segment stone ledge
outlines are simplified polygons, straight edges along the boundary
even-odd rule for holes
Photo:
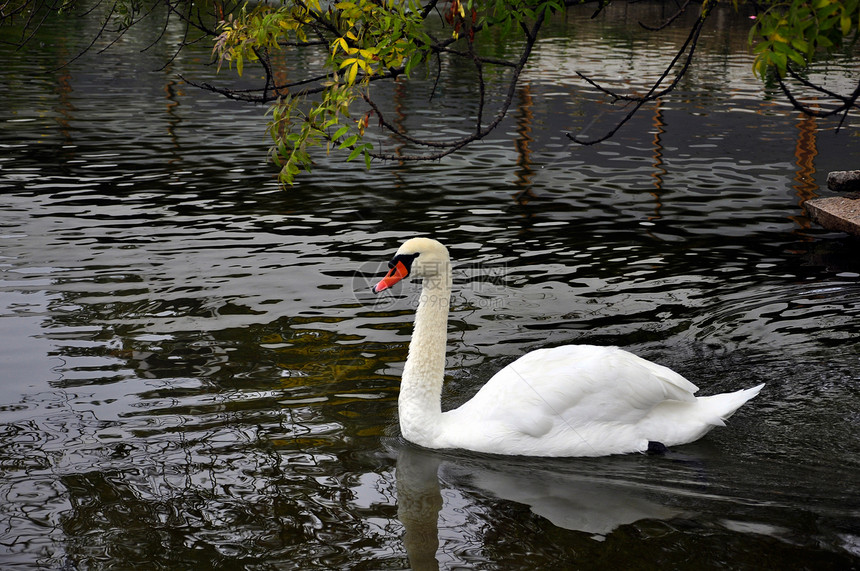
[[[808,200],[804,204],[812,220],[827,230],[839,231],[860,236],[860,197],[850,195],[843,197],[833,197]]]

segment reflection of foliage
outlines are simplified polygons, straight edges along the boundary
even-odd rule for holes
[[[0,427],[0,463],[5,473],[0,485],[0,523],[6,531],[4,564],[38,558],[44,567],[54,569],[146,568],[150,569],[314,568],[323,557],[330,568],[380,567],[405,567],[396,529],[390,459],[379,453],[380,434],[391,422],[398,378],[374,373],[403,358],[404,344],[360,342],[360,337],[325,330],[337,317],[287,318],[264,324],[210,332],[192,331],[148,340],[127,317],[140,313],[142,306],[113,297],[108,303],[90,293],[58,298],[57,305],[80,301],[85,310],[59,313],[58,329],[94,332],[99,342],[83,342],[77,334],[58,348],[63,364],[51,395],[36,394],[37,403],[21,403],[22,411],[6,416]],[[185,315],[204,315],[207,304],[181,300]],[[389,503],[369,505],[368,498],[390,498]],[[116,322],[102,330],[92,324]],[[230,311],[245,311],[237,303]],[[111,398],[95,400],[94,393]]]
[[[213,56],[242,76],[250,63],[263,69],[264,84],[254,89],[230,89],[204,84],[199,86],[238,100],[270,105],[268,129],[273,141],[271,152],[283,182],[290,184],[302,170],[311,170],[313,149],[344,151],[347,160],[362,158],[369,167],[372,159],[437,160],[492,133],[509,111],[523,70],[535,48],[546,18],[577,4],[596,3],[595,16],[610,3],[604,0],[291,0],[242,5],[232,0],[200,4],[179,0],[115,0],[102,5],[105,14],[98,38],[110,29],[119,35],[145,18],[166,14],[165,29],[172,18],[183,22],[186,35],[179,48],[204,38],[213,42]],[[860,24],[860,0],[732,0],[735,9],[753,10],[749,39],[757,53],[753,71],[765,80],[778,82],[791,103],[803,112],[822,116],[856,109],[860,86],[848,95],[831,92],[801,76],[820,54],[855,42]],[[463,114],[472,125],[453,134],[416,136],[384,113],[379,90],[370,90],[375,82],[417,80],[417,73],[435,80],[427,89],[432,99],[444,66],[458,66],[472,71],[472,110]],[[625,118],[605,135],[591,139],[569,136],[576,143],[591,144],[608,139],[642,106],[671,92],[690,68],[702,30],[720,0],[704,0],[683,46],[644,94],[624,95],[583,79],[615,99],[633,103]],[[2,22],[24,22],[23,44],[51,13],[96,9],[77,6],[76,0],[4,0]],[[365,132],[371,121],[378,123],[382,134],[418,151],[396,153],[383,152]],[[275,56],[286,51],[305,54],[312,65],[301,75],[289,78]],[[828,112],[805,107],[785,81],[789,77],[798,88],[838,103]],[[688,0],[656,26],[642,26],[655,32],[677,23],[692,3]]]
[[[67,496],[70,507],[58,518],[68,565],[62,568],[103,569],[107,552],[113,563],[125,568],[180,569],[273,568],[309,568],[319,562],[322,552],[333,567],[348,568],[366,559],[369,546],[384,554],[396,549],[397,536],[383,533],[356,514],[355,475],[378,470],[374,492],[393,496],[393,477],[386,467],[348,458],[336,462],[328,455],[286,451],[260,445],[220,449],[217,455],[208,450],[205,443],[176,437],[153,437],[145,448],[125,451],[126,456],[103,461],[100,470],[80,468],[60,476],[58,484]]]

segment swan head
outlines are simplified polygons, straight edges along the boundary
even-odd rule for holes
[[[411,276],[432,279],[446,279],[450,271],[450,259],[446,247],[439,242],[429,238],[413,238],[403,243],[388,264],[390,270],[383,279],[371,289],[375,294],[389,288],[406,277]]]

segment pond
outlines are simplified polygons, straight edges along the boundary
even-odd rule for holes
[[[659,15],[660,5],[641,3],[618,7],[592,22],[588,7],[556,19],[539,47],[509,116],[495,135],[437,163],[346,165],[320,156],[317,171],[282,191],[267,160],[264,110],[189,87],[177,75],[215,82],[207,45],[193,45],[171,61],[181,30],[168,27],[166,40],[147,49],[159,26],[135,30],[102,54],[88,53],[65,66],[100,22],[70,18],[46,29],[23,51],[2,45],[0,136],[0,565],[5,569],[263,569],[860,568],[860,260],[857,239],[816,228],[807,217],[801,202],[826,193],[826,173],[859,167],[860,125],[856,114],[843,125],[802,116],[752,78],[744,17],[726,10],[707,27],[691,75],[662,103],[645,108],[608,143],[573,147],[564,135],[610,127],[620,111],[573,73],[577,71],[633,91],[671,58],[683,34],[649,34],[635,23]],[[429,234],[447,243],[455,261],[444,408],[464,402],[498,369],[530,349],[573,343],[616,345],[682,372],[707,395],[767,383],[724,427],[670,453],[581,459],[517,458],[420,449],[399,437],[396,400],[411,328],[417,286],[407,282],[379,299],[368,290],[404,238]],[[445,71],[438,98],[410,120],[414,129],[459,129],[463,84],[455,69]],[[857,57],[835,57],[818,78],[834,83],[857,81]],[[420,102],[420,89],[400,94]]]

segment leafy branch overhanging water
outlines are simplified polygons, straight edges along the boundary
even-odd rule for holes
[[[271,155],[283,183],[292,184],[299,172],[312,170],[314,151],[342,152],[348,161],[362,158],[369,169],[373,160],[421,161],[441,159],[494,132],[509,111],[524,70],[536,49],[546,20],[553,15],[583,4],[597,16],[610,4],[605,0],[286,0],[252,4],[229,0],[195,3],[184,0],[97,0],[91,5],[79,0],[6,0],[0,6],[0,23],[21,29],[17,42],[24,46],[46,20],[66,13],[85,15],[100,11],[102,26],[81,53],[92,49],[100,39],[106,49],[144,19],[163,18],[162,35],[171,22],[179,21],[184,31],[177,53],[192,42],[211,41],[213,60],[242,76],[248,64],[262,68],[263,84],[241,90],[183,78],[189,83],[233,99],[269,106],[268,132],[272,139]],[[731,0],[732,8],[749,14],[749,41],[756,55],[751,73],[779,88],[791,105],[804,113],[820,117],[840,115],[840,126],[850,111],[859,109],[860,79],[852,91],[839,94],[810,80],[807,72],[823,53],[855,45],[860,33],[860,0]],[[379,82],[408,82],[418,77],[427,79],[427,98],[433,98],[444,67],[457,65],[471,69],[475,84],[473,105],[464,117],[471,126],[465,134],[416,136],[383,110],[385,91],[370,88]],[[592,145],[609,139],[645,105],[671,93],[692,66],[700,36],[715,9],[726,0],[708,0],[696,5],[677,3],[662,22],[640,24],[655,33],[680,21],[679,16],[691,9],[699,12],[685,40],[664,70],[644,93],[624,94],[579,73],[580,77],[594,88],[629,107],[625,115],[603,134],[592,138],[565,133],[573,144]],[[295,78],[282,70],[281,52],[302,53],[315,64]],[[409,152],[386,152],[373,143],[389,137],[409,147]],[[797,93],[800,89],[821,99],[811,107]],[[507,45],[504,57],[494,56],[489,46]],[[368,137],[370,123],[377,123],[380,131]]]

